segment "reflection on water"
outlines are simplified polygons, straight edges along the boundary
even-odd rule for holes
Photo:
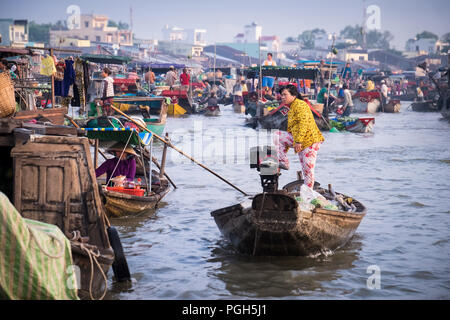
[[[355,235],[345,247],[334,252],[313,257],[255,257],[239,255],[221,235],[209,212],[242,201],[240,193],[190,161],[181,161],[176,152],[168,152],[167,172],[179,189],[170,191],[155,213],[127,219],[115,219],[113,223],[119,230],[134,283],[125,287],[112,282],[111,270],[108,299],[298,299],[302,298],[367,299],[450,299],[450,125],[436,113],[417,113],[407,109],[408,104],[404,103],[399,114],[377,114],[373,134],[334,133],[324,132],[325,141],[319,153],[315,178],[324,185],[331,183],[336,191],[353,196],[367,207],[367,212]],[[234,141],[234,150],[247,150],[253,138],[239,142],[236,136],[223,134],[228,130],[241,130],[241,136],[256,134],[253,129],[243,129],[244,115],[234,114],[230,106],[222,108],[222,115],[218,117],[191,116],[184,118],[169,118],[165,130],[171,133],[174,144],[204,163],[210,168],[246,192],[259,192],[261,188],[258,173],[237,157],[231,162],[226,160],[231,151],[229,142]],[[376,266],[381,271],[381,289],[368,289],[369,266]],[[205,150],[198,150],[192,142],[196,134],[196,121],[200,121],[206,137],[203,146]],[[291,169],[280,176],[280,186],[295,180],[296,170]],[[299,166],[297,157],[290,150],[289,155],[292,169]],[[159,159],[163,145],[155,144],[154,148]],[[218,141],[216,145],[211,143],[212,137]]]

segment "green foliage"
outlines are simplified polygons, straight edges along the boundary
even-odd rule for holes
[[[315,46],[315,42],[316,36],[323,34],[327,32],[323,29],[316,28],[311,30],[306,30],[301,34],[298,37],[298,41],[300,41],[302,45],[303,48],[308,49],[313,49]]]
[[[58,20],[55,24],[49,23],[47,23],[39,24],[33,21],[32,20],[29,24],[29,41],[32,42],[42,42],[48,45],[50,41],[50,36],[49,31],[52,30],[68,30],[67,26],[65,21]]]
[[[440,38],[437,35],[431,32],[427,31],[423,31],[422,33],[416,35],[416,38],[417,40],[422,39],[433,39],[437,40]]]
[[[388,31],[383,32],[376,30],[371,30],[365,33],[366,39],[366,45],[367,49],[390,49],[390,43],[393,39],[393,35]],[[357,44],[363,46],[364,44],[364,31],[362,27],[358,25],[352,26],[348,25],[340,32],[340,36],[344,38],[352,39],[356,40]]]
[[[108,20],[108,25],[106,26],[111,27],[118,27],[117,23],[116,22],[112,20]]]
[[[42,42],[46,44],[48,44],[50,39],[49,34],[50,29],[52,25],[51,23],[45,24],[38,24],[33,21],[32,20],[29,24],[29,38],[30,42]]]

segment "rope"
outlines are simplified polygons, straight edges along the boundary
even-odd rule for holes
[[[88,248],[81,242],[77,242],[73,244],[75,244],[79,246],[82,250],[86,252],[89,258],[90,262],[91,269],[91,273],[89,285],[89,293],[91,300],[101,300],[106,296],[107,288],[107,278],[100,265],[97,259],[100,255],[99,249],[95,252]],[[92,292],[92,288],[94,273],[94,266],[93,261],[94,261],[101,273],[104,280],[104,284],[105,284],[103,293],[99,299],[95,299],[93,296]],[[76,241],[81,238],[80,232],[78,231],[73,231],[74,235],[74,237],[70,240],[75,241]]]
[[[107,185],[108,187],[109,183],[113,177],[116,170],[121,160],[123,153],[124,155],[125,150],[127,147],[132,135],[134,131],[130,131],[130,135],[123,150],[122,151],[122,152],[112,173],[109,180],[108,181],[106,185]]]
[[[257,241],[259,234],[259,229],[256,229],[255,236],[254,244],[253,255],[255,255],[256,251]],[[263,194],[263,199],[261,207],[259,213],[258,218],[262,217],[261,216],[265,201],[265,197],[266,193],[264,191]]]
[[[44,254],[45,255],[52,259],[56,259],[61,258],[64,252],[64,246],[60,239],[59,239],[54,235],[50,233],[46,233],[47,235],[58,243],[60,248],[60,252],[58,254],[54,255],[51,254],[46,251],[41,245],[37,239],[37,237],[34,230],[32,226],[27,225],[27,227],[30,232],[30,242],[33,237],[38,247]]]

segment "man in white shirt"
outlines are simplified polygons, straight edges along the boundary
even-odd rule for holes
[[[263,77],[262,82],[262,87],[268,89],[268,88],[272,89],[274,85],[274,82],[275,78],[273,77]],[[266,66],[277,66],[276,62],[272,59],[272,53],[269,52],[267,55],[267,59],[264,61],[263,65]]]
[[[349,116],[351,113],[353,106],[352,96],[347,84],[345,83],[343,84],[344,94],[344,106],[343,104],[344,111],[342,115],[343,116]]]
[[[172,89],[172,88],[175,83],[175,82],[177,79],[178,78],[176,72],[175,73],[175,68],[172,66],[170,66],[169,70],[166,75],[165,77],[165,81],[166,83],[170,88],[171,91]]]

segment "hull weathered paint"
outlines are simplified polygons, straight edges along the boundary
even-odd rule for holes
[[[296,182],[285,186],[286,193],[269,193],[257,195],[250,201],[214,211],[211,214],[224,237],[231,242],[236,249],[242,254],[272,256],[303,256],[320,253],[326,250],[335,250],[347,243],[354,234],[366,212],[365,206],[353,199],[357,212],[337,211],[317,208],[310,212],[301,210],[293,196]]]

